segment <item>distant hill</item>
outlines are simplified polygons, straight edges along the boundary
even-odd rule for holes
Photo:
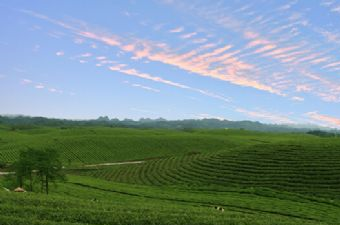
[[[179,129],[185,130],[196,129],[241,129],[257,131],[278,132],[300,132],[321,131],[333,133],[339,133],[339,130],[307,124],[306,125],[274,124],[266,124],[255,121],[234,121],[214,119],[196,119],[174,120],[167,120],[162,118],[154,119],[142,118],[138,120],[125,119],[121,120],[115,118],[111,120],[108,116],[99,117],[98,119],[84,120],[75,120],[59,119],[40,117],[34,117],[18,115],[4,115],[0,117],[0,124],[10,126],[14,129],[28,129],[37,126],[56,126],[60,127],[67,126],[101,126],[118,127],[141,128]]]

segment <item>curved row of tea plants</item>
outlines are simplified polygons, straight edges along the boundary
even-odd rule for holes
[[[196,131],[189,132],[170,130],[150,130],[94,127],[85,127],[81,128],[71,128],[67,129],[53,128],[36,128],[29,130],[6,130],[0,129],[0,161],[11,163],[18,157],[18,152],[28,147],[37,148],[53,148],[61,152],[63,162],[74,164],[87,164],[105,162],[111,162],[131,160],[136,160],[168,156],[181,155],[202,152],[214,152],[219,150],[226,149],[257,142],[256,138],[262,140],[270,139],[270,136],[264,135],[257,137],[255,132],[226,131],[222,132]],[[274,139],[282,138],[274,135]]]
[[[214,185],[241,187],[264,187],[306,194],[335,198],[339,198],[340,194],[340,149],[334,148],[327,149],[316,146],[306,146],[294,144],[295,145],[257,145],[245,148],[206,154],[194,154],[194,155],[151,160],[142,164],[134,165],[126,165],[95,169],[86,173],[92,176],[120,182],[153,185],[178,185],[182,184],[189,185]]]
[[[208,225],[217,224],[226,225],[230,224],[257,225],[293,225],[302,224],[311,225],[336,224],[340,222],[338,215],[340,203],[316,198],[304,198],[303,196],[274,192],[267,190],[241,189],[227,189],[217,192],[209,190],[200,190],[180,188],[163,188],[147,186],[139,186],[127,184],[120,184],[82,177],[69,177],[68,183],[59,184],[50,196],[32,193],[11,193],[0,190],[0,224],[5,225],[37,224],[41,225],[54,224],[68,225],[73,224],[81,225],[86,224],[96,225],[111,224],[157,224],[161,225],[194,224],[204,224]],[[214,205],[224,207],[225,211],[221,212],[214,209]]]

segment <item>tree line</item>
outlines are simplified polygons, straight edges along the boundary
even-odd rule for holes
[[[125,119],[121,120],[114,118],[111,119],[107,116],[102,116],[96,119],[86,120],[76,120],[56,119],[41,117],[17,116],[0,116],[0,125],[2,124],[8,126],[13,130],[18,130],[31,129],[40,126],[59,127],[63,129],[74,126],[102,126],[111,127],[134,128],[151,128],[174,129],[184,130],[193,129],[239,129],[274,132],[302,132],[304,133],[315,129],[327,131],[333,133],[339,133],[339,130],[312,126],[294,126],[287,124],[265,124],[255,121],[237,121],[221,120],[212,118],[208,119],[195,119],[173,120],[168,120],[161,118],[156,119],[142,118],[138,120]]]

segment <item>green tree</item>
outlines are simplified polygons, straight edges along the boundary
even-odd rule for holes
[[[14,164],[15,171],[18,185],[21,187],[23,187],[25,179],[29,179],[29,183],[30,183],[29,187],[30,191],[33,191],[33,174],[36,163],[35,158],[36,160],[37,150],[31,149],[26,149],[28,150],[21,151],[19,155],[19,158]]]
[[[45,189],[46,194],[50,193],[49,192],[49,186],[50,182],[54,182],[57,180],[63,180],[65,179],[65,175],[63,172],[62,168],[63,168],[59,155],[57,151],[53,149],[47,149],[43,151],[42,152],[41,150],[37,156],[37,161],[36,168],[38,172],[38,176],[40,177],[41,185],[41,190]]]
[[[41,183],[41,190],[43,193],[44,189],[47,195],[49,192],[49,183],[58,180],[64,180],[65,176],[62,170],[63,166],[59,158],[59,154],[56,150],[52,149],[39,150],[31,148],[20,152],[18,160],[14,164],[15,171],[18,185],[22,188],[27,178],[29,181],[29,190],[33,192],[33,186],[34,176],[38,177]]]

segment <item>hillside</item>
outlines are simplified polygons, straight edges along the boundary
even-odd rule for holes
[[[0,160],[8,164],[16,160],[20,150],[27,147],[38,148],[53,148],[60,151],[67,175],[67,180],[51,186],[51,194],[47,196],[41,193],[14,193],[0,189],[0,224],[9,225],[32,224],[42,225],[60,224],[64,225],[79,224],[158,224],[162,225],[179,224],[230,224],[259,225],[340,224],[340,201],[339,197],[340,183],[340,140],[335,137],[319,137],[314,135],[290,133],[269,133],[239,130],[205,130],[201,129],[187,130],[116,128],[94,126],[70,127],[69,128],[39,127],[27,129],[14,129],[3,125],[0,130]],[[0,185],[7,188],[13,188],[4,176],[0,176]],[[113,163],[124,162],[116,165],[96,165],[102,163]],[[139,164],[123,164],[135,160],[140,160]],[[215,207],[222,207],[224,211],[215,210]]]
[[[253,131],[235,130],[206,130],[202,129],[192,130],[147,129],[121,128],[115,128],[95,126],[71,127],[38,127],[27,129],[13,129],[7,126],[0,128],[0,161],[7,162],[12,162],[17,158],[19,151],[28,147],[35,148],[52,148],[57,149],[61,153],[63,161],[68,164],[85,164],[122,161],[137,160],[204,153],[210,153],[237,148],[244,146],[250,146],[262,144],[294,142],[298,141],[297,145],[303,144],[314,143],[322,148],[322,145],[333,144],[337,143],[334,138],[320,138],[314,135],[302,134],[265,133]]]
[[[333,143],[334,145],[327,145],[327,150],[324,145],[308,144],[309,145],[297,144],[259,144],[249,147],[237,148],[225,151],[220,151],[216,153],[212,153],[196,154],[188,156],[178,156],[146,161],[145,163],[132,165],[117,165],[117,166],[97,168],[90,171],[86,170],[85,174],[95,177],[125,183],[162,186],[173,185],[200,186],[215,186],[249,188],[268,188],[280,191],[286,191],[314,196],[336,198],[340,198],[340,143]]]

